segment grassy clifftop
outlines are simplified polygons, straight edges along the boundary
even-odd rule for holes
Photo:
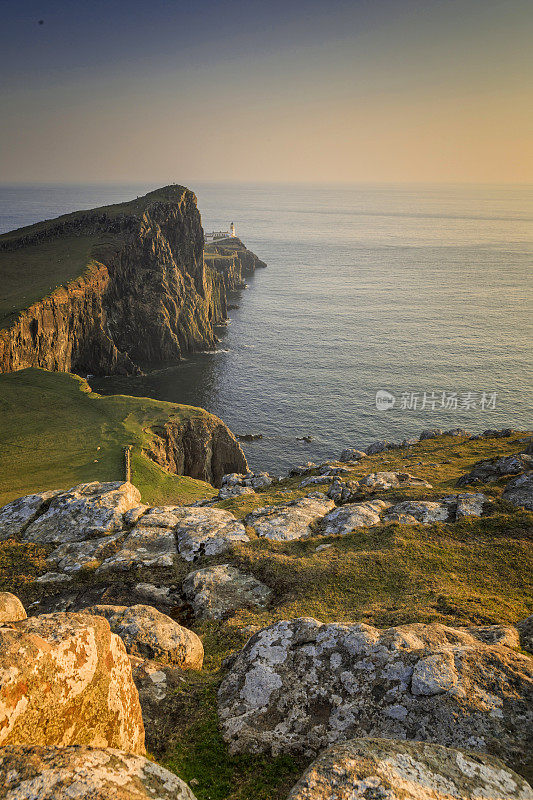
[[[0,376],[0,440],[2,444],[2,457],[0,465],[0,506],[15,498],[32,492],[55,488],[66,488],[84,482],[122,480],[124,475],[123,446],[132,444],[132,480],[142,493],[144,502],[156,504],[161,501],[176,503],[189,502],[215,492],[209,484],[189,477],[170,474],[145,455],[151,444],[151,428],[173,421],[178,423],[207,415],[202,409],[123,395],[104,397],[92,392],[85,380],[67,373],[54,373],[34,368]]]

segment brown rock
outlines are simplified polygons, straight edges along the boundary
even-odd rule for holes
[[[102,618],[84,614],[54,613],[31,618],[0,628],[0,745],[50,745],[63,746],[78,744],[99,747],[116,747],[131,753],[144,754],[144,731],[138,694],[133,682],[130,664],[122,640],[110,631],[109,624]]]
[[[0,623],[6,623],[15,622],[26,619],[27,615],[25,610],[19,598],[9,592],[0,592]]]

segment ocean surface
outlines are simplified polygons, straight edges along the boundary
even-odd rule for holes
[[[201,406],[221,416],[235,433],[262,433],[262,440],[243,445],[251,467],[281,474],[291,465],[338,455],[345,446],[363,447],[375,439],[401,440],[429,427],[463,427],[473,432],[502,427],[531,428],[533,388],[532,337],[533,186],[404,186],[395,185],[311,186],[194,184],[205,229],[226,229],[233,220],[244,243],[268,264],[233,301],[237,305],[226,328],[221,328],[218,352],[191,355],[183,364],[131,379],[102,379],[90,382],[98,391],[127,393]],[[152,189],[157,185],[1,187],[0,191],[0,231],[5,231],[66,212],[129,199]],[[381,406],[393,406],[380,411],[376,406],[376,392],[388,392]]]

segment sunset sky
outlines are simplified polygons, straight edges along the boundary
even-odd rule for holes
[[[0,127],[0,182],[191,182],[195,180],[313,182],[533,182],[532,62],[533,4],[528,0],[263,0],[199,0],[83,0],[0,0],[0,59],[2,123]]]

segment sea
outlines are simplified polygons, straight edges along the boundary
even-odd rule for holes
[[[233,220],[239,236],[268,266],[249,279],[247,288],[232,297],[229,324],[218,329],[219,345],[216,351],[189,355],[180,364],[147,372],[142,378],[94,378],[90,383],[97,392],[132,394],[203,407],[221,417],[236,434],[260,434],[263,438],[243,444],[251,468],[282,475],[291,466],[338,456],[344,447],[363,448],[376,439],[400,440],[417,436],[426,428],[464,428],[475,434],[489,428],[532,429],[533,367],[531,352],[532,333],[533,185],[265,185],[193,183],[205,231],[227,229]],[[157,184],[57,186],[5,186],[0,188],[0,231],[6,231],[71,211],[128,200],[155,188]]]

